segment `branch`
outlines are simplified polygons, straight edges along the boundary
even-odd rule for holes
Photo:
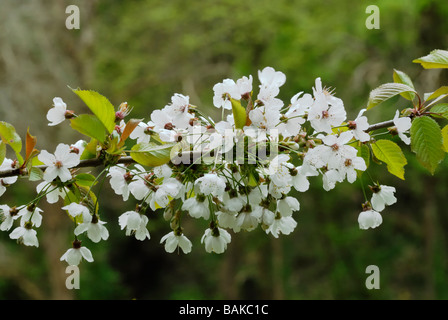
[[[26,176],[29,174],[26,169],[22,169],[14,169],[2,171],[0,173],[0,179],[9,177],[18,176]],[[103,162],[97,158],[94,159],[82,160],[75,168],[97,167],[103,165]],[[394,125],[393,120],[389,120],[371,125],[364,131],[369,132],[371,131],[389,127]],[[118,160],[117,164],[130,164],[136,162],[131,157],[127,156],[128,157],[123,157]],[[35,167],[44,171],[48,167],[44,165]]]
[[[16,176],[26,176],[29,174],[27,170],[18,168],[16,169],[6,170],[0,172],[0,178],[4,178]],[[103,165],[103,161],[102,161],[97,158],[93,159],[81,160],[80,162],[74,169],[90,167],[97,167]],[[118,160],[117,164],[126,164],[135,163],[135,161],[130,157],[123,157]],[[38,166],[34,167],[42,170],[45,171],[47,167],[46,165],[42,165]]]
[[[374,124],[369,126],[365,131],[365,132],[369,132],[371,131],[380,129],[389,127],[394,126],[394,124],[393,120],[388,120],[390,121],[386,121]]]

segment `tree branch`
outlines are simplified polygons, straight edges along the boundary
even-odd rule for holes
[[[18,176],[26,176],[30,173],[25,169],[12,169],[10,170],[0,171],[0,179],[9,177]],[[93,159],[83,160],[74,168],[97,167],[103,165],[103,162],[97,158]],[[389,120],[371,125],[364,131],[369,132],[371,131],[389,127],[394,126],[393,120]],[[131,157],[127,156],[128,157],[123,157],[118,160],[117,164],[130,164],[136,162]],[[44,171],[48,167],[44,165],[35,167]]]
[[[374,124],[369,126],[365,131],[365,132],[369,132],[371,131],[380,129],[389,127],[394,126],[394,121],[392,120],[388,120],[390,121],[386,121]]]
[[[2,171],[0,173],[0,178],[4,178],[16,176],[26,176],[30,173],[25,169],[23,169],[17,168],[19,169],[14,169]],[[104,163],[96,157],[95,159],[93,159],[81,160],[79,164],[75,167],[73,168],[78,169],[76,168],[96,167],[100,166]],[[126,164],[135,163],[135,161],[130,157],[123,157],[118,160],[117,164]],[[36,166],[34,167],[44,171],[48,167],[45,165],[39,165],[41,166]]]

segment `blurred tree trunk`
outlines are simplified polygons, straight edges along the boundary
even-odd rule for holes
[[[89,56],[94,37],[92,21],[97,1],[86,1],[75,3],[80,8],[81,18],[81,30],[68,30],[65,25],[65,21],[68,16],[65,12],[67,5],[72,4],[62,1],[46,1],[40,0],[28,1],[2,0],[0,15],[0,92],[0,119],[13,124],[19,134],[23,137],[28,127],[33,135],[37,136],[37,148],[52,151],[58,142],[73,143],[76,136],[69,130],[59,127],[47,127],[46,112],[52,105],[52,97],[60,97],[71,106],[72,96],[67,86],[76,87],[84,85],[92,75]],[[75,294],[65,288],[65,263],[58,260],[71,244],[67,239],[67,217],[59,210],[57,205],[48,205],[44,199],[39,205],[43,210],[43,230],[40,242],[48,268],[47,281],[42,279],[38,282],[49,282],[48,299],[73,299]],[[32,199],[14,199],[18,201],[26,202]]]

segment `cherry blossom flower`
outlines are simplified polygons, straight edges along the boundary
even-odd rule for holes
[[[182,205],[182,210],[188,211],[189,215],[194,218],[203,218],[207,220],[209,219],[210,215],[210,210],[208,201],[206,201],[206,197],[200,194],[196,196],[185,200]]]
[[[89,220],[84,219],[82,223],[77,226],[74,231],[74,235],[78,236],[86,231],[89,239],[96,243],[102,240],[107,240],[109,236],[109,233],[107,229],[104,225],[106,222],[100,220],[97,215],[93,215],[91,219]]]
[[[405,144],[409,145],[411,142],[410,138],[406,135],[407,132],[408,134],[412,124],[411,119],[408,117],[399,117],[399,110],[397,110],[393,120],[397,133],[399,137]]]
[[[47,124],[50,126],[54,126],[59,124],[65,121],[66,120],[67,112],[67,106],[60,97],[55,97],[53,100],[53,108],[50,109],[47,113],[47,120],[51,123]]]
[[[186,254],[190,253],[192,248],[192,244],[190,240],[181,232],[176,231],[176,232],[173,231],[169,233],[162,237],[160,243],[166,242],[165,243],[165,248],[166,252],[171,253],[172,253],[178,248],[182,249],[182,251]]]
[[[219,254],[223,253],[227,249],[227,245],[231,242],[231,235],[224,229],[217,227],[212,228],[208,228],[205,232],[201,239],[201,243],[205,244],[205,250],[210,253],[213,252]]]
[[[66,261],[69,265],[74,266],[78,266],[80,263],[82,259],[84,259],[89,262],[93,262],[94,260],[91,252],[87,247],[83,246],[81,246],[81,241],[74,240],[73,244],[73,248],[68,249],[65,253],[61,256],[60,261]]]
[[[12,208],[7,205],[0,205],[0,217],[1,217],[0,221],[2,221],[0,225],[0,230],[2,231],[6,231],[10,230],[15,220],[19,218],[20,217],[19,212],[16,207],[12,207]]]
[[[46,194],[46,198],[48,203],[53,204],[58,202],[60,198],[64,198],[66,194],[66,188],[60,188],[56,186],[55,186],[51,183],[44,181],[42,182],[36,186],[36,190],[38,194],[42,193],[42,192]]]
[[[294,231],[298,223],[294,220],[292,216],[285,216],[277,215],[272,224],[267,228],[265,232],[268,234],[272,234],[275,238],[278,238],[280,233],[281,234],[288,235]]]
[[[395,187],[388,186],[384,185],[377,185],[379,186],[374,186],[371,188],[374,193],[373,193],[371,201],[372,206],[374,210],[379,212],[383,211],[386,205],[390,206],[391,205],[395,203],[396,203],[397,199],[394,195],[396,191]]]
[[[202,177],[197,179],[195,183],[199,186],[201,193],[205,195],[222,196],[224,193],[226,186],[225,180],[221,177],[219,176],[215,173],[207,173]]]
[[[284,198],[277,200],[277,210],[283,217],[290,216],[291,216],[294,211],[299,211],[300,209],[300,205],[299,201],[295,198],[290,196],[285,196]]]
[[[110,168],[107,176],[110,177],[110,184],[112,188],[117,195],[122,195],[124,201],[128,200],[130,192],[128,184],[132,181],[133,177],[132,173],[127,170],[123,165],[117,165]]]
[[[138,140],[135,142],[140,143],[149,143],[151,138],[151,133],[152,133],[155,126],[155,124],[151,121],[147,122],[140,122],[137,127],[133,130],[129,137],[134,140]]]
[[[146,239],[150,239],[150,235],[148,230],[146,227],[149,220],[147,216],[138,212],[134,211],[128,211],[119,216],[119,224],[122,230],[125,229],[126,231],[126,235],[129,236],[134,233],[136,239],[142,241]]]
[[[27,246],[32,246],[39,247],[39,244],[36,230],[32,229],[32,224],[30,223],[28,224],[23,225],[25,226],[20,226],[16,228],[11,232],[10,237],[12,239],[17,239],[19,243],[22,243]]]
[[[43,178],[46,182],[51,182],[58,177],[60,178],[61,182],[66,182],[72,178],[72,176],[69,169],[77,166],[80,162],[80,155],[71,152],[70,146],[65,144],[59,144],[56,149],[54,155],[49,153],[45,150],[42,150],[38,157],[39,160],[44,163],[47,167],[44,173]]]
[[[236,100],[240,100],[241,98],[240,88],[237,85],[234,80],[230,79],[224,79],[223,82],[215,84],[213,88],[214,93],[213,102],[215,107],[229,110],[233,109],[232,108],[230,97]]]
[[[369,127],[369,125],[368,120],[366,116],[363,116],[363,114],[366,110],[367,109],[362,109],[359,113],[357,117],[354,121],[349,121],[348,124],[349,129],[351,129],[355,138],[356,139],[362,142],[366,142],[370,140],[370,135],[366,132],[365,132]]]
[[[372,228],[372,229],[377,227],[382,224],[382,217],[380,213],[372,209],[370,209],[361,212],[358,217],[359,228],[364,230],[367,229]]]
[[[89,209],[84,205],[74,202],[73,202],[68,205],[62,207],[62,210],[66,210],[70,216],[74,218],[78,217],[82,217],[82,221],[91,221],[91,214]]]
[[[31,222],[33,226],[37,227],[37,228],[41,226],[42,220],[42,215],[39,213],[44,211],[43,210],[33,205],[30,206],[21,208],[19,212],[19,216],[21,217],[20,224],[21,226],[25,226],[25,224]]]
[[[323,132],[331,134],[334,127],[338,127],[345,121],[346,117],[346,111],[343,104],[342,100],[333,96],[326,94],[322,90],[322,93],[317,94],[314,102],[309,111],[308,116],[311,125],[316,132]]]
[[[18,179],[17,175],[12,177],[0,178],[0,196],[2,196],[6,190],[6,188],[13,184],[18,180]],[[13,160],[7,158],[6,157],[0,167],[0,172],[2,171],[11,170],[13,167],[15,163]]]

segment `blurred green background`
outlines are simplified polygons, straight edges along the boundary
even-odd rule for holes
[[[288,78],[279,95],[287,102],[298,91],[311,92],[315,77],[321,77],[325,85],[336,88],[336,95],[343,99],[351,119],[364,107],[370,90],[392,79],[393,68],[406,72],[414,79],[419,92],[430,92],[448,82],[447,70],[425,70],[411,61],[436,49],[448,49],[448,2],[444,0],[353,1],[349,0],[244,0],[207,1],[117,0],[0,0],[0,119],[12,123],[23,137],[28,127],[38,138],[38,149],[53,150],[59,142],[73,142],[82,137],[70,130],[67,124],[48,128],[45,113],[51,107],[53,97],[60,96],[73,110],[83,110],[83,104],[67,87],[97,90],[118,105],[125,100],[134,107],[134,117],[148,118],[152,110],[165,106],[175,92],[189,95],[191,101],[213,116],[217,111],[212,105],[213,85],[225,79],[252,74],[256,80],[257,71],[267,66],[283,71]],[[396,186],[398,202],[383,212],[383,224],[375,230],[359,231],[357,220],[363,198],[360,184],[340,184],[331,192],[324,192],[317,178],[309,192],[298,195],[302,208],[295,217],[299,224],[293,234],[275,239],[259,230],[235,235],[225,254],[207,254],[199,240],[206,225],[194,220],[184,227],[193,244],[193,252],[188,255],[166,253],[158,241],[171,230],[158,212],[151,214],[150,224],[151,240],[143,242],[125,236],[118,226],[118,216],[135,205],[132,200],[125,204],[108,186],[100,195],[102,219],[106,221],[111,235],[109,241],[96,244],[84,240],[84,244],[92,250],[95,262],[81,264],[81,289],[70,291],[65,288],[65,263],[58,260],[71,245],[73,227],[58,205],[40,204],[44,211],[43,225],[38,231],[40,245],[38,249],[21,246],[10,240],[6,232],[0,233],[0,299],[448,299],[448,213],[446,207],[448,164],[446,158],[433,177],[424,170],[408,150],[405,182],[388,174],[385,166],[371,165],[370,174],[383,184]],[[19,205],[32,199],[35,186],[24,181],[16,183],[1,199],[2,204]],[[392,118],[396,109],[406,105],[402,99],[396,98],[367,113],[371,123]],[[79,6],[81,14],[81,30],[67,30],[65,8],[71,3]],[[380,290],[369,290],[365,288],[366,269],[370,264],[380,267]],[[369,30],[365,27],[366,9],[372,3],[380,8],[380,30]]]

